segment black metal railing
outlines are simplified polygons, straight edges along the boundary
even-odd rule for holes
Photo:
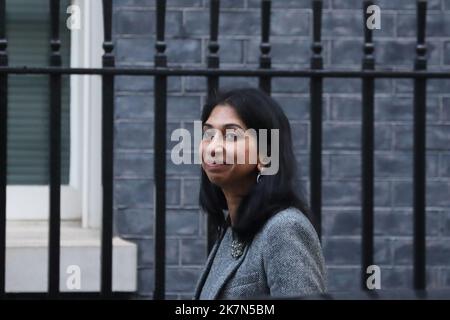
[[[103,68],[66,68],[61,66],[58,12],[59,8],[58,0],[50,0],[51,12],[50,67],[8,66],[7,37],[5,30],[5,0],[0,0],[0,296],[19,296],[5,292],[6,168],[7,134],[7,83],[9,74],[29,75],[34,74],[49,75],[51,119],[50,142],[50,220],[49,271],[48,296],[53,297],[79,297],[80,293],[75,294],[59,292],[60,226],[60,155],[61,75],[101,75],[103,83],[102,90],[102,165],[103,207],[101,253],[101,289],[98,295],[85,293],[85,296],[112,297],[120,295],[112,290],[113,165],[114,91],[114,78],[119,75],[154,76],[155,121],[154,134],[155,159],[154,168],[155,200],[154,204],[155,218],[155,280],[154,299],[165,298],[166,155],[167,103],[167,78],[173,76],[203,76],[207,78],[207,95],[213,94],[219,88],[219,77],[259,77],[259,88],[270,94],[272,78],[279,77],[310,78],[311,122],[310,179],[310,202],[317,231],[321,237],[322,181],[322,103],[324,78],[358,78],[362,80],[362,225],[362,239],[361,284],[365,288],[367,266],[373,264],[374,242],[374,81],[378,78],[401,78],[414,79],[414,203],[414,289],[426,289],[425,274],[425,145],[426,79],[450,79],[450,72],[426,70],[426,48],[425,35],[427,3],[423,0],[417,0],[417,37],[415,70],[401,70],[391,71],[375,70],[374,47],[372,40],[372,31],[366,28],[364,18],[364,37],[362,70],[327,70],[323,68],[321,36],[322,0],[312,0],[313,22],[313,37],[310,69],[298,69],[280,70],[271,68],[270,20],[271,0],[261,0],[261,38],[259,68],[237,69],[220,69],[219,45],[218,41],[220,0],[210,0],[210,34],[206,68],[173,68],[167,66],[165,34],[166,0],[156,0],[156,50],[153,68],[115,68],[112,35],[112,0],[103,0],[104,30]],[[212,228],[208,227],[208,250],[214,241]],[[363,16],[367,17],[367,9],[373,1],[363,1]]]

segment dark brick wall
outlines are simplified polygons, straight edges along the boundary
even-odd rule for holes
[[[323,246],[328,267],[330,290],[344,290],[359,287],[361,213],[360,208],[360,152],[361,80],[326,79],[324,84],[323,225]],[[412,284],[412,80],[376,80],[375,227],[376,263],[381,266],[382,288],[410,288]],[[116,89],[115,212],[117,232],[123,237],[139,244],[139,295],[151,297],[153,287],[153,143],[153,79],[149,77],[121,77],[117,78]],[[429,288],[450,288],[450,80],[430,80],[428,84],[427,147],[427,272]],[[190,297],[193,287],[205,258],[205,219],[198,211],[199,166],[177,166],[171,163],[168,153],[167,180],[167,298]],[[169,66],[204,66],[206,62],[209,17],[208,0],[169,0],[167,19],[167,52]],[[155,22],[155,0],[114,0],[114,23],[115,51],[118,66],[149,66],[153,65]],[[324,0],[323,28],[324,62],[326,67],[353,69],[361,68],[363,27],[360,0]],[[220,18],[220,55],[222,68],[257,65],[259,56],[260,0],[223,0]],[[312,17],[309,0],[275,0],[273,4],[271,37],[273,65],[280,68],[305,67],[309,65]],[[375,49],[377,68],[412,68],[415,51],[415,2],[410,0],[392,1],[375,1],[381,8],[381,30],[374,30]],[[302,170],[302,180],[307,187],[309,136],[309,87],[306,79],[273,79],[273,95],[283,107],[291,122],[295,140],[295,147]],[[192,129],[192,121],[199,118],[206,91],[206,79],[199,77],[173,77],[169,79],[168,118],[168,152],[173,144],[169,134],[176,128]],[[429,69],[450,69],[450,0],[431,0],[429,4],[427,36]],[[220,81],[221,86],[257,86],[257,79],[225,78]]]

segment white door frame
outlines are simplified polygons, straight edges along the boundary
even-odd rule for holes
[[[61,219],[66,220],[81,220],[83,227],[89,227],[96,228],[100,227],[102,207],[101,168],[101,76],[70,75],[70,170],[69,185],[61,185]],[[101,66],[103,36],[102,1],[72,0],[72,5],[79,5],[81,16],[81,29],[71,31],[71,67],[97,68]],[[7,187],[7,220],[43,220],[48,219],[49,209],[49,186],[11,185]]]

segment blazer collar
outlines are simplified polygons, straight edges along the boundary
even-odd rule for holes
[[[205,266],[202,271],[198,281],[197,282],[194,294],[194,300],[198,300],[200,295],[200,293],[210,269],[215,256],[219,246],[220,241],[216,241],[212,248],[210,253],[206,261]]]
[[[243,253],[239,258],[235,259],[229,264],[225,266],[223,271],[214,284],[214,286],[210,289],[213,293],[213,299],[217,299],[220,291],[233,274],[243,261],[245,257],[248,250],[249,244],[247,243],[244,249]],[[197,283],[194,295],[194,299],[197,300],[199,299],[201,290],[202,290],[204,283],[209,272],[221,241],[217,241],[213,247],[204,268],[199,280]],[[230,248],[230,255],[231,253],[231,246]]]

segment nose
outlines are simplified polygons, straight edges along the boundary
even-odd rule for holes
[[[218,162],[223,162],[224,160],[223,155],[224,157],[224,146],[223,139],[221,134],[215,134],[213,138],[209,144],[207,148],[208,152],[212,158],[213,158]]]

